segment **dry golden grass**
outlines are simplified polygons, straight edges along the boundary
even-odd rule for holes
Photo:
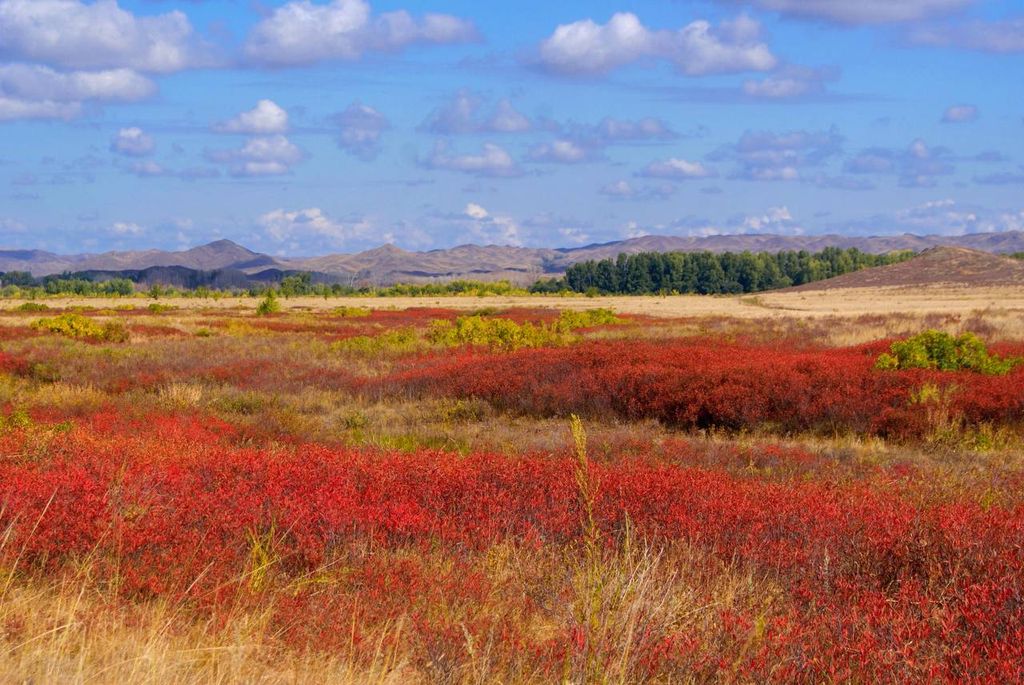
[[[697,295],[588,297],[582,296],[483,296],[405,297],[351,297],[335,298],[299,297],[280,300],[284,312],[332,310],[341,307],[359,307],[375,309],[401,309],[428,307],[473,310],[481,307],[575,309],[611,308],[617,312],[662,317],[721,316],[741,318],[849,316],[901,314],[928,314],[961,313],[999,309],[1018,316],[1024,313],[1024,285],[1017,287],[953,287],[949,286],[866,288],[805,292],[780,291],[738,296],[701,296]],[[260,299],[244,297],[219,299],[177,298],[160,301],[178,308],[170,320],[195,310],[220,313],[254,311]],[[146,301],[138,298],[129,300],[113,298],[53,298],[45,301],[52,308],[87,307],[114,312],[128,301],[142,308]],[[11,310],[23,302],[11,299],[3,310]]]
[[[379,657],[370,665],[357,665],[347,659],[320,654],[282,653],[268,634],[265,614],[252,613],[233,616],[225,626],[191,618],[163,602],[129,606],[112,601],[109,594],[93,589],[85,578],[66,578],[57,583],[20,582],[0,591],[0,683],[118,684],[262,684],[321,683],[394,685],[420,681],[400,655],[382,648]]]

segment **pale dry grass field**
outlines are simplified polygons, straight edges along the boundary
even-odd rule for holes
[[[482,307],[517,308],[583,309],[610,308],[620,313],[672,318],[698,316],[721,316],[741,318],[851,316],[899,314],[962,314],[1002,309],[1007,315],[1024,316],[1024,285],[1017,287],[999,287],[983,288],[943,286],[913,287],[860,288],[804,292],[781,291],[735,296],[676,295],[672,296],[489,296],[281,298],[282,311],[303,310],[320,311],[346,306],[376,309],[441,308],[460,310],[475,310]],[[186,298],[161,298],[160,303],[186,309],[235,310],[255,309],[260,298],[243,297],[212,299]],[[143,306],[150,301],[139,298],[72,298],[45,299],[45,303],[52,308],[87,307],[102,309],[134,304]],[[19,300],[10,300],[1,308],[9,310],[23,303]]]

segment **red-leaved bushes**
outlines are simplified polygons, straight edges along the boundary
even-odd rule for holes
[[[580,503],[570,455],[459,455],[437,451],[398,453],[304,445],[271,449],[235,447],[235,428],[205,417],[127,419],[107,411],[40,439],[39,428],[12,429],[0,439],[0,528],[9,530],[4,552],[18,556],[21,570],[52,573],[92,558],[97,579],[129,598],[172,597],[215,609],[224,598],[267,583],[294,588],[280,610],[309,611],[284,621],[280,630],[298,639],[320,639],[317,626],[350,622],[321,612],[363,606],[359,615],[385,621],[415,608],[487,602],[500,576],[479,575],[492,551],[510,544],[538,550],[573,550],[582,538]],[[730,648],[705,644],[696,632],[680,627],[649,641],[649,674],[737,673],[741,679],[822,680],[1008,681],[1024,678],[1024,507],[983,507],[970,500],[917,504],[877,479],[834,483],[803,479],[770,481],[650,459],[633,458],[589,464],[589,478],[597,484],[593,510],[605,545],[611,551],[628,535],[661,549],[684,545],[722,563],[738,564],[777,581],[783,593],[756,614],[724,610],[716,618]],[[534,635],[528,615],[511,624],[481,615],[479,625],[451,625],[427,609],[414,617],[417,635],[443,651],[465,649],[465,631],[505,631],[505,638],[554,675],[575,644],[587,645],[586,627],[568,624],[565,633]],[[451,562],[440,578],[421,565],[440,552]],[[274,562],[256,584],[253,561],[256,548]],[[402,564],[379,565],[367,551],[414,558]],[[545,617],[544,603],[524,603],[522,610]],[[319,574],[335,580],[300,583]]]
[[[679,428],[708,428],[747,429],[766,427],[791,432],[806,431],[875,433],[897,437],[917,437],[929,429],[928,401],[914,401],[915,391],[930,384],[942,389],[943,408],[972,424],[987,422],[1017,425],[1024,417],[1024,368],[1003,376],[927,371],[880,371],[873,366],[885,343],[842,349],[819,348],[793,349],[778,345],[755,345],[706,339],[689,340],[596,342],[561,348],[523,350],[506,356],[469,351],[459,355],[418,359],[380,382],[368,382],[368,392],[481,398],[504,410],[549,417],[574,413],[630,419],[653,418]]]

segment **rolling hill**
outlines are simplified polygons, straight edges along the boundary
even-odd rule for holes
[[[38,276],[71,272],[95,272],[140,271],[154,267],[182,267],[198,271],[231,270],[253,275],[270,269],[313,272],[330,276],[338,282],[384,284],[399,282],[424,282],[459,279],[490,280],[504,279],[529,284],[539,277],[559,275],[576,262],[613,258],[622,253],[682,251],[759,251],[804,250],[815,252],[827,247],[855,247],[865,252],[878,253],[907,249],[921,251],[940,246],[955,246],[995,253],[1024,251],[1024,231],[955,236],[922,236],[910,235],[861,237],[838,235],[789,236],[761,234],[728,235],[701,237],[649,236],[572,248],[540,248],[466,245],[420,252],[407,251],[390,244],[360,253],[302,257],[278,257],[255,252],[229,240],[220,240],[184,251],[144,250],[71,255],[24,249],[0,250],[0,272],[26,271]]]
[[[788,289],[788,291],[816,291],[861,288],[950,286],[985,287],[1024,286],[1024,261],[982,251],[955,247],[934,247],[911,259],[897,264],[866,269]]]

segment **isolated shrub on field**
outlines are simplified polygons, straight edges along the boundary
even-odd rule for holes
[[[161,304],[155,302],[148,305],[148,309],[151,313],[156,314],[162,314],[177,309],[172,305]]]
[[[128,341],[129,336],[127,330],[122,323],[114,321],[101,323],[80,314],[71,313],[61,315],[56,317],[40,319],[32,324],[35,328],[70,338],[95,342],[109,342],[116,343]]]
[[[510,351],[519,349],[560,344],[568,341],[568,329],[561,329],[557,326],[536,325],[529,322],[519,324],[508,319],[473,316],[463,316],[453,322],[445,320],[437,320],[431,323],[428,334],[431,343],[444,347],[456,347],[465,345]]]
[[[343,318],[364,318],[370,316],[373,310],[365,307],[351,306],[342,306],[334,309],[333,312],[336,316]]]
[[[281,306],[274,292],[273,291],[269,291],[263,300],[259,304],[256,309],[256,314],[259,316],[266,316],[281,311]]]
[[[50,308],[46,304],[34,302],[26,302],[16,307],[14,311],[23,312],[37,312],[48,311]]]
[[[332,350],[342,352],[349,352],[369,354],[384,353],[398,353],[414,351],[424,343],[415,328],[408,327],[387,331],[375,336],[357,336],[338,341],[331,345]]]
[[[929,330],[905,340],[893,343],[888,353],[883,353],[876,362],[876,368],[888,370],[921,369],[935,369],[943,371],[953,371],[964,370],[991,375],[1005,375],[1022,360],[1014,358],[1004,359],[989,353],[983,341],[975,335],[968,332],[956,337],[941,331]]]
[[[612,310],[603,308],[578,311],[574,310],[566,310],[561,313],[556,325],[569,330],[622,323],[623,320],[616,316]]]

